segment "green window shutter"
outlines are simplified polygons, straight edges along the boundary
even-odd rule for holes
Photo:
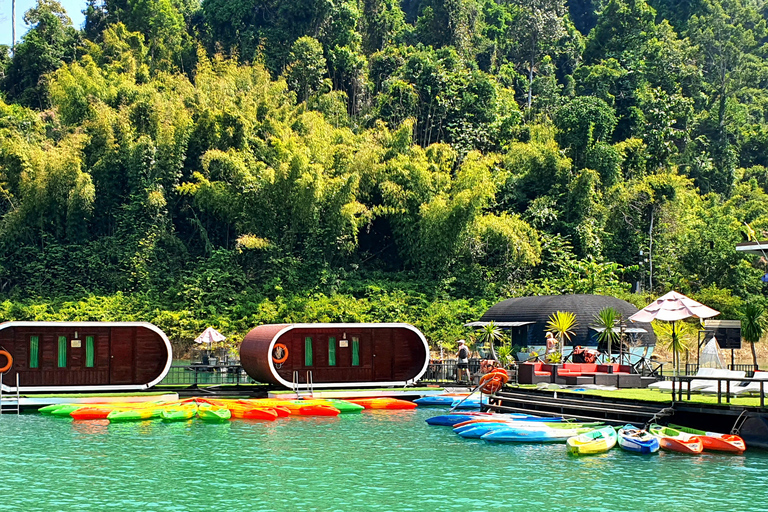
[[[94,336],[86,336],[86,367],[94,367]]]
[[[29,368],[39,368],[39,336],[30,336],[30,349]]]
[[[311,337],[305,337],[305,366],[313,366],[312,338]]]
[[[328,344],[328,366],[336,366],[336,337],[329,337]]]
[[[65,368],[67,364],[67,336],[58,336],[58,367]]]
[[[352,337],[352,366],[360,366],[359,347],[359,339],[356,337]]]

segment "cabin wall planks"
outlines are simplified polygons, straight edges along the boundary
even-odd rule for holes
[[[426,370],[429,360],[429,348],[423,334],[410,324],[393,323],[389,324],[270,324],[257,327],[246,334],[240,349],[241,364],[247,373],[256,381],[293,387],[294,371],[298,376],[297,386],[306,388],[310,371],[315,388],[380,386],[385,385],[406,385],[419,379]],[[273,357],[275,344],[281,344],[288,348],[288,358],[282,363],[275,363]],[[334,343],[335,365],[329,363],[329,343]],[[308,364],[307,349],[311,346],[311,364]],[[357,365],[353,355],[357,348]]]
[[[172,360],[171,344],[165,334],[153,324],[139,322],[8,322],[0,324],[0,345],[13,356],[13,366],[3,377],[4,391],[15,391],[16,374],[18,374],[20,392],[62,392],[132,390],[146,389],[156,384],[168,373]],[[64,346],[66,365],[59,367],[61,339],[65,340]],[[89,364],[86,354],[89,338],[92,338],[93,362]],[[37,339],[37,365],[31,360],[33,337]]]

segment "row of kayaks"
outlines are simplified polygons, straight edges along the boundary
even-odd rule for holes
[[[584,423],[559,417],[547,418],[523,414],[508,414],[469,412],[459,412],[427,418],[427,424],[451,426],[460,437],[499,443],[528,443],[565,442],[569,453],[580,455],[603,453],[618,445],[626,451],[637,453],[654,453],[662,449],[683,453],[694,454],[707,450],[743,453],[746,448],[743,439],[735,435],[706,432],[678,426],[664,426],[652,424],[647,431],[629,424],[619,428],[596,422]]]
[[[417,406],[412,402],[391,398],[355,399],[346,400],[328,399],[294,400],[270,399],[221,399],[196,397],[174,402],[137,402],[78,404],[54,404],[40,408],[39,412],[53,416],[70,417],[76,420],[108,420],[112,422],[126,422],[159,419],[167,422],[188,420],[196,417],[207,422],[223,422],[231,419],[272,420],[289,416],[336,416],[340,414],[360,412],[366,409],[386,409],[393,410],[412,409]]]

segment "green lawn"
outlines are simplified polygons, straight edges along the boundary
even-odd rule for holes
[[[609,390],[589,390],[578,392],[562,388],[561,392],[575,393],[613,398],[631,399],[667,403],[671,403],[671,394],[666,392],[660,392],[655,390],[643,389],[620,389],[608,391]],[[747,406],[760,406],[760,401],[759,397],[731,397],[730,405]],[[713,404],[717,404],[717,396],[696,394],[692,393],[690,403]],[[683,401],[687,401],[687,395],[684,391],[683,396]],[[724,395],[721,403],[726,404]]]

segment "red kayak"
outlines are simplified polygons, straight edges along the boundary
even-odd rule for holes
[[[298,407],[298,415],[315,416],[337,416],[340,414],[340,410],[330,406],[322,405],[309,405],[309,406]]]
[[[81,407],[69,413],[71,417],[76,420],[86,420],[107,419],[107,416],[115,409],[111,407]]]

